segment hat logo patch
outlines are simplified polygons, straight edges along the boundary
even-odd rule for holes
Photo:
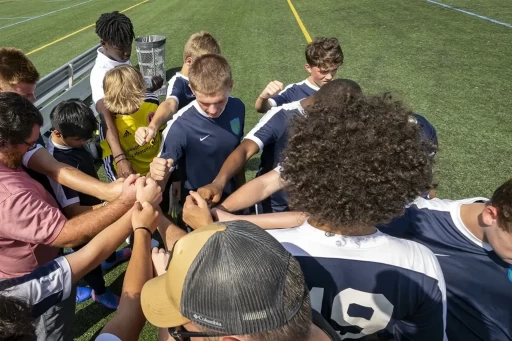
[[[194,319],[210,325],[218,327],[223,327],[222,322],[215,320],[211,318],[205,317],[205,316],[194,313],[193,316]]]

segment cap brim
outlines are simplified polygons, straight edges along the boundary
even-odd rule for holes
[[[162,328],[175,327],[183,325],[190,322],[190,320],[182,316],[179,310],[167,295],[166,290],[166,275],[162,275],[147,282],[144,286],[141,293],[141,306],[146,319],[155,326]]]

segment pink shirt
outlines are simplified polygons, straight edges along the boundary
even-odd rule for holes
[[[33,179],[24,171],[20,169],[10,169],[0,162],[0,278],[9,278],[21,276],[29,273],[38,267],[57,257],[59,248],[49,246],[59,235],[66,221],[53,197],[45,190],[43,186]]]

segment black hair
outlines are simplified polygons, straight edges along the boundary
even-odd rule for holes
[[[16,93],[12,92],[0,92],[0,148],[4,147],[8,145],[21,144],[25,143],[27,139],[31,136],[34,125],[42,126],[43,122],[43,118],[38,110],[30,101]]]
[[[33,325],[32,309],[27,303],[20,299],[15,297],[7,296],[0,294],[0,340],[19,341],[35,341],[36,339],[35,327]]]
[[[116,11],[109,13],[103,13],[96,22],[96,27],[95,31],[102,41],[119,48],[131,45],[135,36],[133,26],[131,20],[125,15]]]
[[[62,134],[64,138],[73,137],[77,137],[83,139],[90,139],[98,128],[98,122],[91,108],[79,99],[69,99],[71,100],[64,101],[58,104],[52,111],[50,115],[51,124],[53,129],[58,131]]]

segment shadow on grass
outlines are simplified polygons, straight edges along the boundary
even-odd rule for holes
[[[99,324],[99,322],[103,320],[115,312],[96,302],[91,301],[86,307],[76,312],[74,320],[73,331],[73,338],[78,339],[83,338],[84,334],[88,334],[89,330]],[[125,271],[122,271],[112,283],[109,287],[111,291],[120,296],[124,279]],[[100,324],[99,329],[88,339],[94,340],[104,326]]]
[[[259,154],[257,154],[246,163],[246,171],[258,171],[260,163],[260,159]]]

